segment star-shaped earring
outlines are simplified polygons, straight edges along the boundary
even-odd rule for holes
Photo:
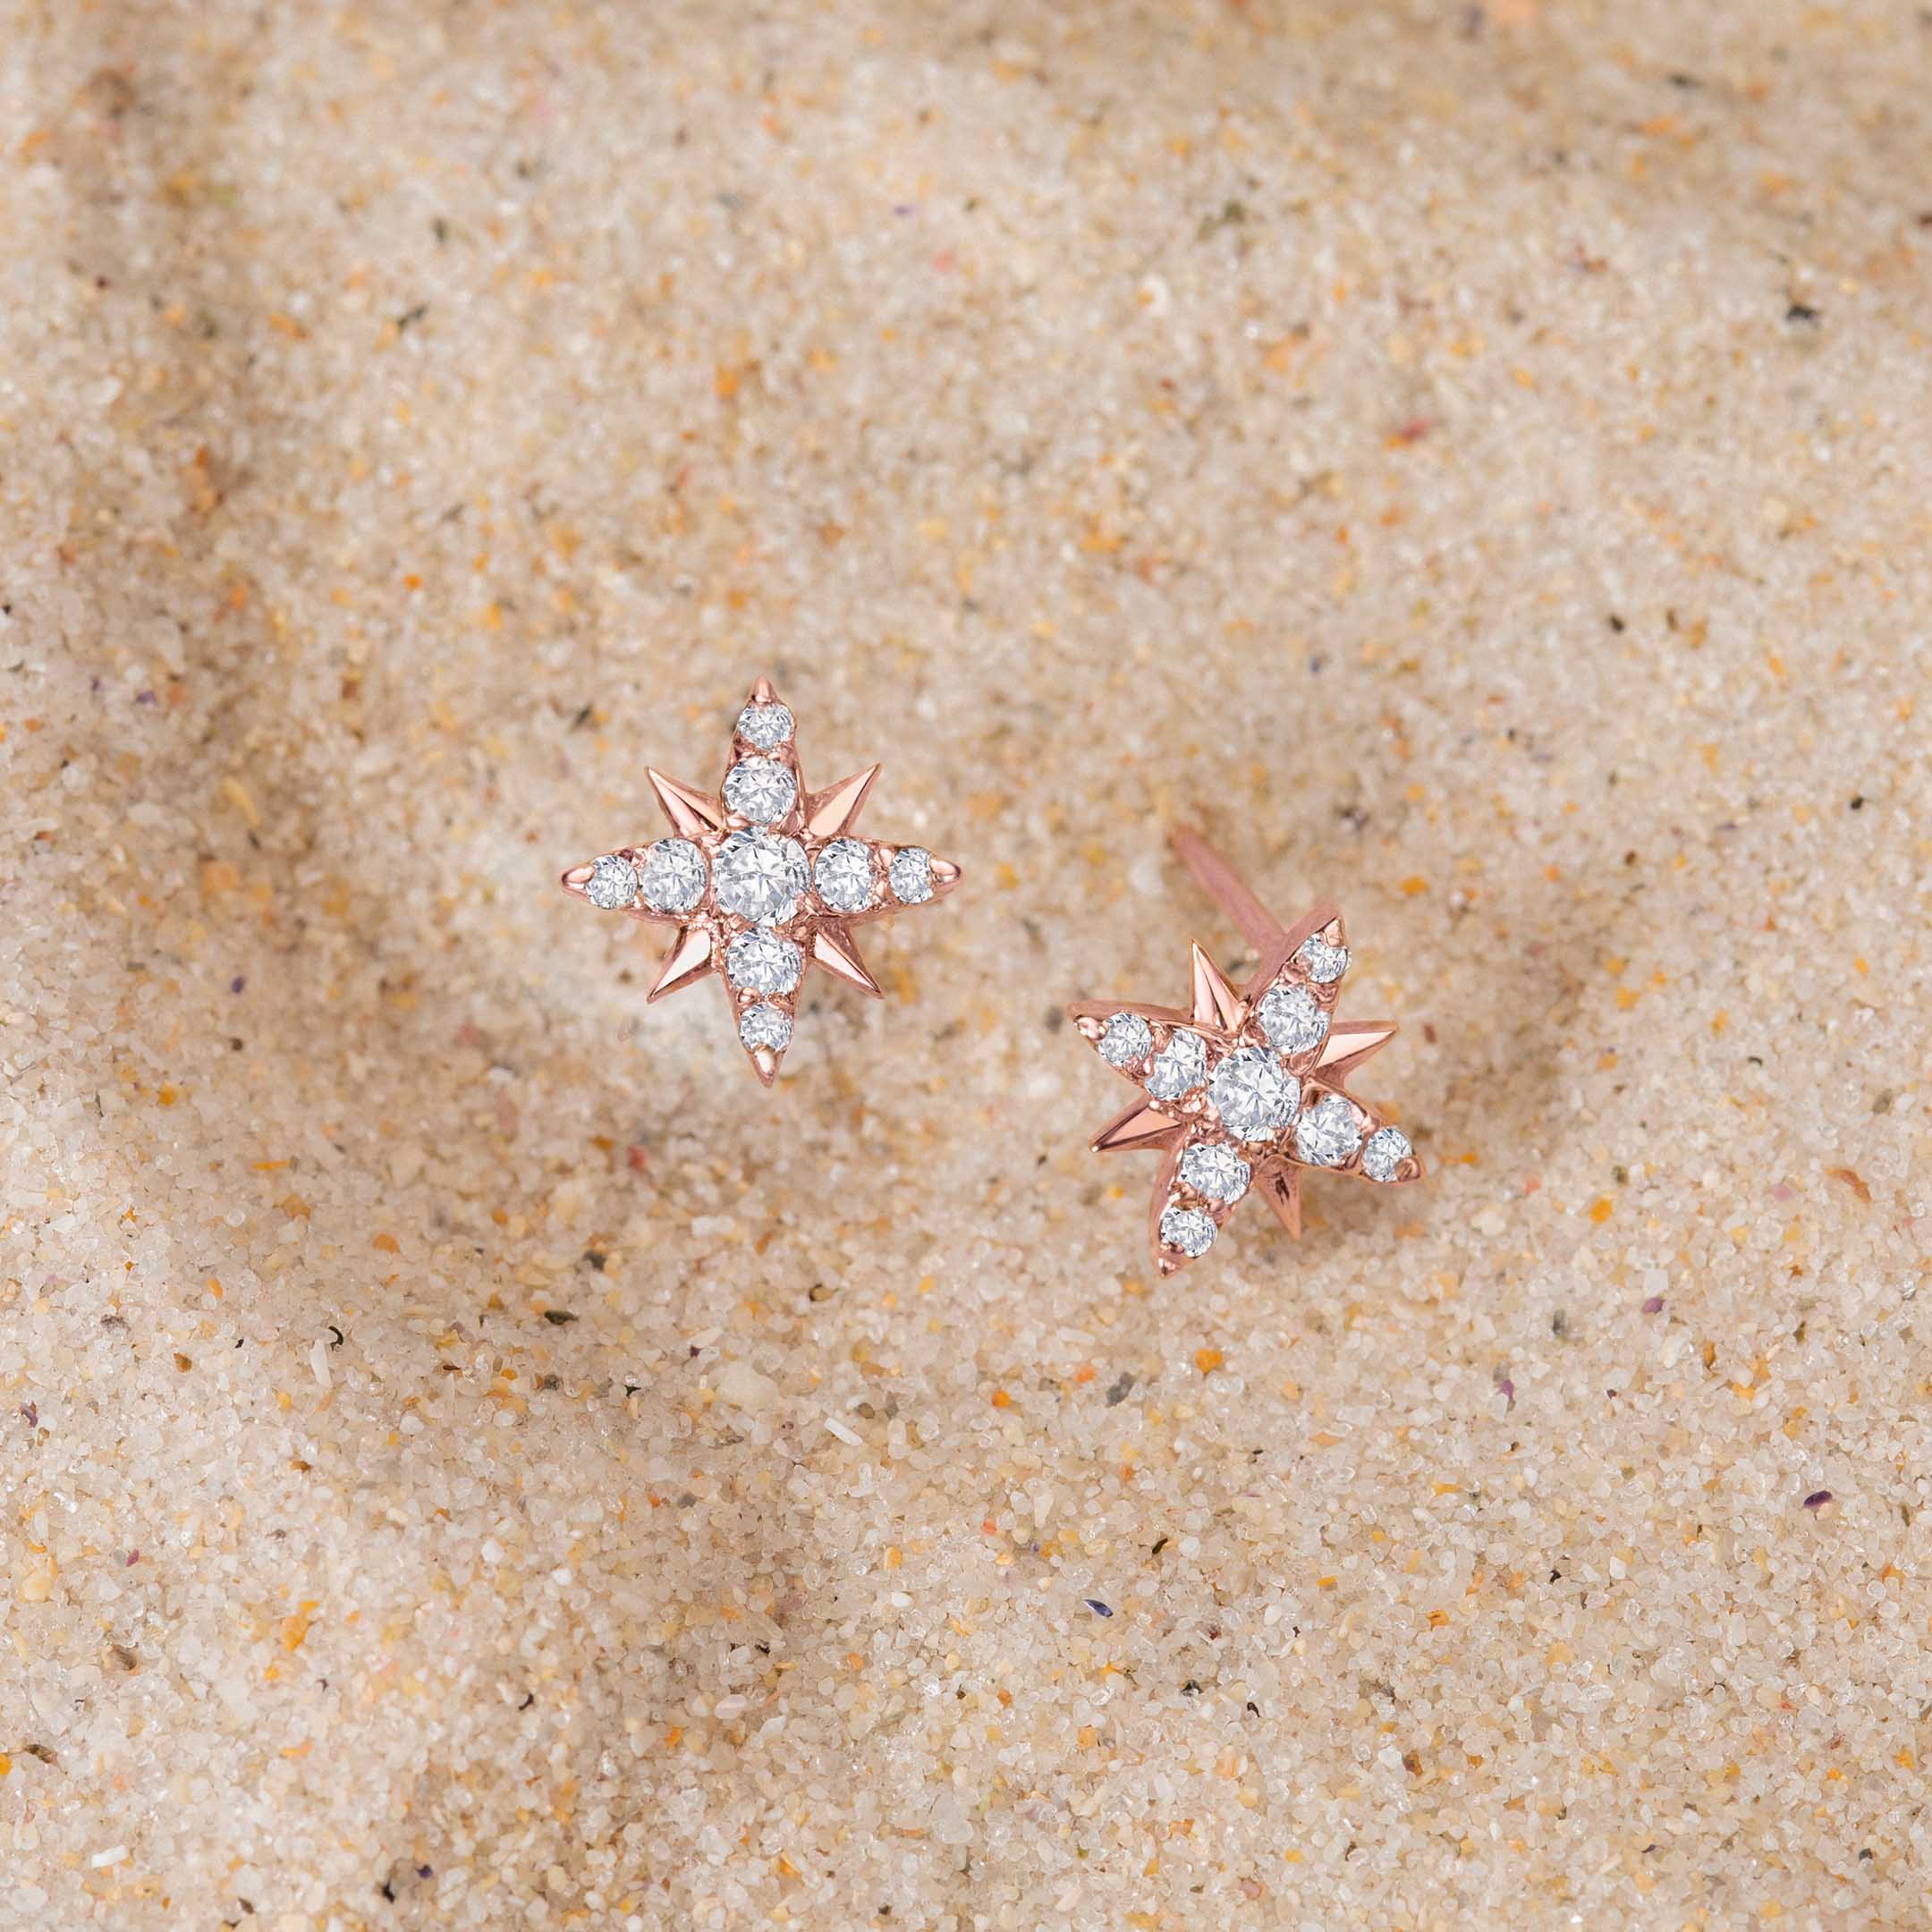
[[[1347,1076],[1395,1036],[1394,1021],[1336,1021],[1332,1015],[1349,957],[1343,919],[1334,905],[1320,905],[1291,928],[1280,926],[1199,835],[1182,827],[1170,835],[1173,847],[1260,953],[1257,970],[1239,991],[1199,945],[1192,945],[1192,1009],[1083,1000],[1067,1009],[1079,1030],[1109,1063],[1141,1088],[1143,1096],[1094,1137],[1096,1152],[1150,1148],[1164,1156],[1152,1193],[1149,1235],[1156,1267],[1165,1276],[1206,1253],[1242,1196],[1257,1189],[1291,1234],[1301,1233],[1301,1172],[1307,1167],[1348,1172],[1386,1185],[1418,1181],[1424,1170],[1402,1131],[1344,1089]]]
[[[959,881],[959,868],[918,846],[860,839],[851,831],[881,767],[876,764],[821,792],[806,790],[794,747],[794,719],[767,680],[759,679],[735,720],[726,772],[718,795],[707,794],[648,767],[647,776],[675,835],[643,847],[622,847],[563,874],[565,890],[603,909],[677,928],[649,1000],[657,1001],[716,971],[725,989],[741,1040],[760,1080],[769,1087],[792,1037],[798,990],[807,967],[814,964],[875,997],[883,996],[852,939],[853,927],[946,895]]]

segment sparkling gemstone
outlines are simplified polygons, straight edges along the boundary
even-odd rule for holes
[[[606,855],[597,859],[584,890],[592,903],[605,910],[618,910],[632,904],[637,890],[637,877],[631,863],[621,856]]]
[[[888,876],[893,892],[902,903],[910,905],[922,902],[933,897],[930,853],[922,848],[908,847],[899,851],[889,864]]]
[[[1103,1058],[1117,1069],[1139,1063],[1148,1054],[1152,1043],[1151,1029],[1146,1020],[1138,1014],[1121,1013],[1110,1017],[1097,1042],[1097,1048]]]
[[[1342,1165],[1354,1153],[1360,1137],[1356,1114],[1350,1101],[1336,1094],[1327,1094],[1301,1116],[1296,1124],[1296,1145],[1301,1157],[1305,1162],[1329,1166]]]
[[[784,818],[792,808],[796,793],[795,781],[788,767],[774,759],[751,757],[733,766],[724,780],[724,797],[731,809],[756,824],[769,826]]]
[[[1401,1131],[1393,1127],[1384,1127],[1370,1137],[1363,1148],[1361,1165],[1363,1173],[1372,1180],[1385,1182],[1393,1179],[1398,1168],[1411,1154],[1411,1143]]]
[[[1319,984],[1329,985],[1340,979],[1347,969],[1350,955],[1347,947],[1332,945],[1318,936],[1311,936],[1301,946],[1298,956],[1309,979]]]
[[[792,1037],[793,1024],[792,1017],[779,1007],[766,1003],[747,1007],[740,1017],[739,1030],[742,1044],[749,1049],[767,1048],[780,1053],[788,1046]]]
[[[1180,1180],[1205,1198],[1224,1202],[1237,1200],[1247,1191],[1251,1177],[1250,1165],[1223,1143],[1200,1141],[1186,1148],[1179,1166]]]
[[[864,909],[873,902],[874,882],[870,849],[863,841],[842,837],[827,844],[818,856],[815,873],[818,894],[826,905],[837,911],[854,912]]]
[[[695,844],[680,838],[665,838],[648,849],[639,878],[643,897],[656,911],[682,913],[693,908],[702,897],[707,879],[704,855]]]
[[[1273,1138],[1292,1119],[1299,1098],[1299,1081],[1284,1073],[1275,1055],[1258,1047],[1241,1047],[1227,1055],[1219,1063],[1208,1089],[1208,1098],[1228,1130],[1245,1141],[1263,1141]]]
[[[795,722],[788,708],[781,703],[757,704],[752,702],[742,708],[736,722],[736,733],[760,750],[768,751],[792,737]]]
[[[1216,1224],[1210,1216],[1199,1210],[1182,1208],[1169,1208],[1163,1214],[1160,1224],[1160,1238],[1163,1245],[1178,1251],[1191,1259],[1205,1254],[1213,1244],[1216,1232]]]
[[[1206,1074],[1206,1046],[1200,1036],[1184,1030],[1176,1030],[1165,1049],[1156,1057],[1145,1083],[1148,1093],[1157,1100],[1176,1100],[1200,1085]]]
[[[1329,1018],[1305,987],[1273,987],[1261,1000],[1257,1014],[1265,1035],[1277,1052],[1288,1055],[1304,1053],[1319,1045],[1326,1036]]]
[[[726,953],[726,971],[731,983],[740,989],[767,996],[788,993],[797,986],[801,973],[802,955],[797,945],[770,931],[755,928],[740,933],[729,945]]]
[[[739,917],[758,923],[773,923],[790,919],[809,886],[809,870],[803,848],[792,838],[761,831],[736,831],[726,837],[716,853],[713,873],[718,904]]]

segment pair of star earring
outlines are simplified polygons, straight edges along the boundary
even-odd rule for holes
[[[1176,853],[1234,923],[1258,957],[1253,973],[1238,987],[1198,944],[1192,947],[1192,994],[1188,1008],[1106,1001],[1075,1002],[1068,1015],[1105,1061],[1140,1089],[1136,1100],[1092,1140],[1096,1152],[1148,1149],[1161,1156],[1148,1223],[1154,1264],[1165,1276],[1206,1254],[1241,1199],[1258,1192],[1292,1234],[1300,1235],[1301,1173],[1319,1168],[1393,1186],[1420,1180],[1424,1169],[1399,1126],[1347,1090],[1347,1077],[1394,1037],[1397,1024],[1334,1017],[1349,953],[1340,911],[1323,903],[1291,928],[1280,925],[1198,833],[1182,828],[1170,835]],[[809,965],[879,997],[852,933],[860,924],[942,899],[959,884],[960,868],[919,846],[858,837],[852,829],[880,769],[877,764],[819,793],[807,790],[796,755],[794,716],[762,678],[736,716],[724,784],[714,795],[647,769],[673,835],[644,846],[623,846],[563,874],[564,890],[604,910],[674,928],[674,936],[648,999],[655,1001],[715,974],[724,987],[741,1042],[761,1081],[771,1086],[793,1034],[799,988]]]

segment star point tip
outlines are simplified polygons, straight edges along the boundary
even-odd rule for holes
[[[710,971],[713,962],[713,942],[710,933],[701,927],[682,928],[664,962],[658,978],[647,996],[647,1004],[654,1003],[697,981]]]
[[[1204,947],[1197,942],[1190,942],[1193,987],[1193,1016],[1196,1023],[1231,1033],[1239,1030],[1243,1013],[1241,996]]]
[[[821,926],[814,936],[811,957],[818,965],[875,998],[884,998],[883,991],[869,970],[850,935],[831,925]]]
[[[654,767],[646,767],[646,777],[673,828],[680,835],[688,838],[723,829],[725,815],[716,800],[696,788],[671,777]]]

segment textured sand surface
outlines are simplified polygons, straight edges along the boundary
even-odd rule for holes
[[[1233,1928],[1923,1926],[1932,1915],[1932,1319],[1914,1301],[1932,1267],[1932,24],[1913,4],[614,4],[612,0],[4,0],[0,47],[0,1925],[46,1928]],[[1397,1110],[1435,1178],[1401,1194],[1317,1181],[1299,1246],[1252,1206],[1174,1283],[1147,1266],[1144,1158],[1085,1153],[1120,1084],[1059,1017],[1079,995],[1181,999],[1191,936],[1236,960],[1238,939],[1162,849],[1165,826],[1198,815],[1282,916],[1338,897],[1357,950],[1343,1010],[1405,1028],[1358,1084]],[[658,828],[642,766],[712,783],[735,701],[767,671],[794,707],[815,781],[886,758],[866,826],[961,859],[957,895],[868,932],[884,1003],[817,979],[776,1090],[750,1077],[714,987],[643,1011],[655,938],[557,892],[559,868]]]

